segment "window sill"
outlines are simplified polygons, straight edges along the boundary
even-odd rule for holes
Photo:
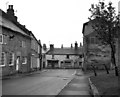
[[[28,64],[26,63],[21,63],[24,64]]]
[[[5,65],[0,65],[0,67],[5,67]]]
[[[13,66],[15,64],[9,64],[9,66]]]

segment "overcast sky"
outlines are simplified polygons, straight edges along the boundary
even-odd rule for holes
[[[11,4],[14,5],[15,13],[15,14],[18,18],[18,20],[21,24],[26,25],[27,28],[33,32],[37,39],[40,39],[42,44],[45,43],[47,46],[48,48],[49,44],[54,44],[55,47],[61,47],[61,45],[62,43],[64,47],[70,47],[71,43],[74,45],[75,41],[77,41],[79,45],[83,40],[82,31],[83,23],[87,22],[90,15],[90,12],[88,11],[91,6],[92,3],[96,3],[95,4],[99,1],[97,0],[0,0],[0,9],[1,9],[6,12],[7,6]],[[117,10],[119,0],[111,0],[113,3]],[[110,0],[106,0],[104,1],[109,2]]]

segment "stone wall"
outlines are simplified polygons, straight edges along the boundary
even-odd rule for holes
[[[3,75],[7,75],[13,73],[17,72],[16,71],[16,60],[18,56],[20,57],[19,66],[19,71],[22,72],[26,72],[30,71],[30,54],[31,56],[30,49],[30,44],[31,46],[30,42],[30,38],[29,38],[25,36],[24,36],[18,32],[15,32],[9,29],[3,28],[2,30],[4,37],[4,42],[2,47],[3,51],[1,52],[5,52],[6,56],[6,63],[4,67],[2,67],[2,69]],[[9,64],[9,55],[10,53],[14,53],[14,63],[11,67]],[[27,62],[26,64],[22,64],[23,60],[23,57],[26,57],[27,58]],[[26,42],[25,43],[23,47],[22,41]]]

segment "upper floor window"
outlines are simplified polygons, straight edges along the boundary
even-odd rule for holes
[[[40,46],[38,44],[38,53],[40,53]]]
[[[99,44],[100,42],[97,37],[90,37],[89,40],[90,44]]]
[[[31,45],[31,49],[35,50],[35,42],[36,41],[32,40]]]
[[[94,37],[90,37],[90,44],[96,44],[96,38]]]
[[[0,44],[4,43],[3,42],[3,36],[4,35],[0,34]]]
[[[90,38],[90,43],[93,44],[95,44],[95,38],[93,37]]]
[[[6,53],[2,52],[0,58],[0,67],[3,66],[5,66],[5,61],[6,57],[5,59],[5,54]]]
[[[12,65],[14,65],[14,53],[10,53],[9,56],[9,63],[10,67]]]
[[[25,48],[25,44],[26,45],[24,40],[23,42],[22,40],[22,47]]]
[[[34,51],[36,47],[36,43],[34,41]]]

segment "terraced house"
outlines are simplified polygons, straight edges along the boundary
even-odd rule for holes
[[[46,64],[46,67],[49,68],[81,68],[82,66],[82,57],[83,53],[82,50],[82,46],[80,47],[78,47],[77,41],[75,44],[75,47],[65,47],[61,46],[61,48],[54,48],[54,45],[52,44],[50,45],[50,49],[46,54],[46,62],[47,60]]]
[[[33,53],[31,50],[32,41],[35,39],[39,45],[39,47],[37,44],[37,55],[41,53],[40,50],[41,47],[40,44],[35,38],[32,32],[27,29],[24,25],[21,25],[18,21],[17,23],[17,18],[14,13],[13,5],[9,5],[9,7],[6,14],[4,11],[0,10],[0,68],[1,76],[12,74],[19,73],[30,72],[32,70],[31,65],[31,57]],[[37,62],[41,63],[40,62],[37,58]],[[40,63],[39,66],[38,63],[37,64],[37,66],[40,67]],[[36,57],[39,58],[40,55]]]
[[[5,13],[1,10],[0,11],[0,46],[2,51],[0,53],[1,57],[0,55],[0,68],[2,72],[3,77],[5,75],[12,74],[18,72],[26,72],[30,71],[29,64],[31,63],[27,60],[30,60],[30,43],[31,39],[29,35],[27,34],[17,26],[10,20],[9,19],[9,15],[13,15],[14,13],[13,14],[14,10],[13,12],[13,6],[9,6],[9,9],[7,10],[7,14]],[[15,22],[16,21],[14,17]]]
[[[42,52],[42,48],[40,40],[38,41],[35,36],[31,33],[31,69],[32,71],[36,70],[40,70],[42,68],[41,64],[42,66],[42,58],[41,54]]]

